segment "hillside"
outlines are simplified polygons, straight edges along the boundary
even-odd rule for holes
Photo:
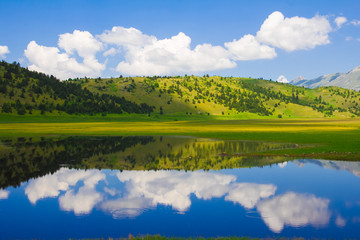
[[[138,103],[145,102],[156,107],[154,112],[168,114],[181,113],[187,115],[202,115],[219,116],[223,115],[240,116],[244,118],[271,117],[319,117],[328,116],[347,117],[360,114],[360,92],[334,87],[327,87],[312,89],[264,80],[245,78],[221,77],[217,76],[211,77],[186,76],[184,77],[135,77],[103,79],[75,79],[70,81],[78,84],[92,92],[124,97],[129,100]]]
[[[94,93],[80,86],[69,81],[60,81],[54,77],[50,76],[23,68],[17,63],[10,64],[3,61],[0,64],[0,104],[2,113],[15,113],[19,115],[38,113],[44,114],[49,113],[87,114],[92,115],[98,113],[106,114],[107,113],[148,113],[153,111],[153,107],[143,103],[136,104],[125,99],[123,97],[105,94],[100,94]]]
[[[109,113],[135,113],[159,116],[173,114],[190,117],[197,116],[227,116],[239,118],[265,118],[322,117],[326,116],[343,117],[360,116],[360,93],[351,90],[334,87],[326,87],[311,89],[259,79],[211,76],[141,77],[124,77],[104,79],[99,78],[95,79],[71,79],[61,82],[54,77],[21,68],[17,63],[11,64],[0,62],[0,105],[2,114],[23,115],[51,115],[77,114],[96,115],[105,115]]]
[[[335,86],[359,91],[360,89],[360,66],[359,66],[355,68],[346,73],[337,73],[325,75],[319,77],[314,79],[308,80],[301,78],[294,79],[291,83],[292,84],[298,86],[303,86],[309,88],[314,88],[324,86]]]

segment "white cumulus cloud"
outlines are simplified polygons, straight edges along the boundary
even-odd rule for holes
[[[266,224],[273,232],[280,233],[283,229],[285,225],[296,227],[310,225],[317,227],[324,226],[328,224],[331,214],[328,208],[329,203],[329,199],[319,198],[313,195],[299,194],[291,192],[277,196],[271,199],[262,200],[257,206],[257,208],[263,220]]]
[[[140,30],[130,27],[132,28],[126,28],[119,26],[115,26],[110,30],[105,30],[102,34],[97,36],[100,39],[105,43],[128,47],[133,46],[137,46],[141,47],[150,44],[154,41],[157,41],[156,37],[143,34]]]
[[[95,190],[95,188],[98,182],[105,179],[105,174],[97,171],[93,171],[91,175],[87,176],[87,178],[83,180],[85,184],[76,192],[72,189],[68,190],[65,194],[59,197],[59,203],[62,210],[69,211],[73,211],[77,215],[84,214],[88,214],[93,208],[96,204],[102,201],[103,195]]]
[[[154,171],[124,171],[124,172],[117,174],[119,180],[126,183],[128,194],[128,198],[132,199],[142,197],[151,200],[151,205],[155,205],[159,204],[168,205],[181,212],[186,211],[191,205],[190,195],[195,194],[197,198],[202,199],[211,199],[211,198],[224,196],[228,191],[230,183],[236,180],[236,176],[202,172],[192,172],[188,173],[184,172]]]
[[[76,52],[85,60],[90,58],[94,58],[96,53],[102,49],[103,45],[100,41],[96,40],[89,32],[85,31],[80,31],[76,30],[72,33],[68,33],[62,34],[59,37],[58,46],[66,51],[67,54],[72,55]]]
[[[55,197],[59,196],[62,191],[66,192],[70,191],[68,198],[74,196],[72,188],[80,181],[84,181],[84,185],[79,191],[77,196],[88,193],[89,192],[85,190],[93,189],[98,181],[105,179],[105,175],[99,171],[95,170],[83,171],[79,171],[71,169],[62,168],[55,173],[44,176],[31,181],[25,189],[25,193],[31,203],[35,204],[39,200],[45,198],[51,197]],[[63,202],[64,209],[72,209],[76,212],[83,212],[83,209],[87,203],[92,201],[85,201],[83,206],[81,206],[81,197],[78,197],[78,199],[74,198],[70,199],[74,202],[71,204],[78,205],[83,208],[78,210],[74,207],[70,208],[66,202]],[[62,201],[66,201],[66,198],[62,200]],[[76,202],[77,199],[80,202]]]
[[[225,200],[231,201],[235,203],[238,203],[247,209],[254,208],[257,203],[258,203],[260,199],[264,199],[274,195],[277,188],[275,185],[269,184],[244,183],[235,183],[231,186],[231,190],[227,193],[229,194],[225,197]]]
[[[275,48],[280,48],[289,51],[304,49],[310,49],[330,42],[328,34],[332,29],[326,17],[317,15],[312,18],[295,17],[287,18],[280,12],[273,12],[263,23],[256,35],[247,34],[224,44],[216,45],[204,43],[191,47],[191,37],[182,32],[167,38],[159,39],[155,36],[146,34],[133,27],[127,28],[120,26],[115,26],[110,30],[106,30],[94,37],[90,32],[75,30],[71,33],[66,33],[59,35],[58,46],[42,46],[33,41],[28,44],[25,54],[30,63],[29,69],[43,72],[54,75],[61,79],[86,76],[91,77],[98,77],[107,68],[128,75],[169,75],[186,73],[191,74],[233,68],[237,66],[237,61],[246,61],[262,59],[274,59],[277,55]],[[345,17],[338,17],[335,21],[338,26],[344,25]],[[106,58],[102,64],[98,57]],[[107,66],[110,62],[114,66]],[[350,22],[355,25],[355,21]]]
[[[31,203],[35,204],[39,199],[51,197],[58,197],[59,207],[65,211],[72,211],[75,215],[88,214],[96,207],[116,218],[136,217],[149,209],[155,208],[159,205],[168,205],[181,213],[189,209],[191,205],[191,196],[195,195],[198,199],[209,200],[215,198],[225,197],[225,200],[237,203],[248,209],[256,207],[265,224],[274,232],[281,232],[285,225],[295,227],[309,225],[318,227],[326,225],[329,221],[331,213],[328,209],[329,200],[311,195],[291,192],[274,197],[277,187],[272,184],[242,183],[236,182],[236,176],[211,172],[204,172],[198,171],[194,172],[174,171],[127,171],[115,173],[119,181],[109,189],[108,175],[98,170],[78,170],[62,168],[58,171],[31,181],[25,188],[25,193]],[[347,222],[339,215],[335,222],[339,226],[344,226]],[[6,199],[10,193],[5,190],[0,190],[0,199]],[[105,186],[99,185],[102,180]]]
[[[339,214],[336,218],[335,223],[338,227],[342,227],[346,226],[347,221],[340,215]]]
[[[350,23],[355,26],[360,26],[360,20],[352,20]]]
[[[236,63],[230,59],[230,54],[226,49],[220,46],[213,46],[209,44],[204,44],[198,45],[193,49],[190,48],[191,38],[183,33],[181,32],[177,35],[170,38],[157,40],[155,37],[145,45],[124,45],[125,49],[125,60],[119,63],[116,68],[117,71],[125,74],[134,75],[153,75],[170,74],[191,72],[192,73],[236,67]]]
[[[0,189],[0,199],[7,199],[10,193],[10,192],[6,190]]]
[[[104,57],[113,56],[117,54],[118,52],[118,50],[114,48],[111,48],[109,49],[103,53],[103,55]]]
[[[289,83],[289,82],[285,76],[284,75],[280,75],[277,79],[276,81],[282,83]]]
[[[340,16],[341,17],[336,17],[334,21],[337,27],[337,28],[341,28],[342,25],[348,21],[346,17]]]
[[[263,44],[259,43],[253,35],[248,34],[248,35],[243,36],[241,39],[237,40],[233,40],[232,42],[228,42],[224,44],[232,56],[233,60],[248,60],[267,59],[271,59],[276,57],[277,55],[274,48],[268,46]]]
[[[171,206],[180,212],[186,211],[191,205],[190,195],[194,193],[197,198],[207,200],[216,197],[221,197],[228,193],[229,190],[236,191],[231,186],[237,178],[232,175],[227,175],[205,172],[188,172],[166,171],[125,171],[117,174],[118,179],[125,184],[126,192],[119,198],[112,200],[108,200],[103,202],[100,207],[104,212],[108,212],[115,218],[135,217],[139,215],[145,210],[154,208],[159,204]]]
[[[61,79],[86,76],[93,77],[101,76],[101,71],[105,70],[105,65],[99,62],[95,55],[98,51],[102,50],[103,45],[88,32],[75,30],[73,33],[68,33],[60,35],[59,38],[58,47],[49,47],[38,45],[35,41],[31,41],[28,45],[24,53],[31,64],[28,69],[43,72],[53,75]],[[76,54],[82,58],[82,62],[77,61]],[[61,48],[66,52],[59,52]]]
[[[256,36],[257,40],[265,44],[266,44],[289,51],[304,49],[311,49],[317,46],[330,43],[328,34],[332,29],[328,20],[326,17],[317,15],[312,18],[297,17],[285,18],[281,12],[276,11],[269,15],[262,25]]]
[[[1,58],[5,59],[6,55],[10,53],[8,46],[4,46],[0,45],[0,60]]]

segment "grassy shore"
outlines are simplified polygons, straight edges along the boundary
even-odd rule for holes
[[[131,115],[128,116],[116,116],[84,118],[88,121],[83,121],[81,116],[58,118],[35,118],[16,118],[17,122],[10,117],[4,118],[0,117],[0,137],[74,135],[172,135],[201,137],[234,140],[243,140],[260,141],[297,143],[300,148],[258,153],[250,153],[246,155],[277,156],[284,156],[300,158],[308,158],[342,160],[360,160],[360,121],[356,119],[278,119],[221,120],[202,118],[188,120],[184,119],[178,120],[177,116],[170,116],[158,119],[154,117],[147,118],[146,116],[135,118]]]

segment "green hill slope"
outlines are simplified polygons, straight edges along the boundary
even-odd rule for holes
[[[182,116],[226,116],[238,118],[279,118],[324,117],[324,116],[339,117],[360,116],[360,93],[355,91],[336,87],[326,87],[311,89],[259,79],[208,76],[200,77],[196,76],[174,77],[126,77],[103,79],[99,78],[95,79],[71,79],[61,82],[54,77],[39,73],[33,72],[21,67],[17,63],[11,64],[0,62],[0,105],[2,113],[15,115],[42,114],[48,115],[69,114],[82,114],[133,113],[163,115],[175,114]]]
[[[157,113],[172,114],[178,113],[190,115],[225,115],[238,116],[246,118],[268,117],[321,117],[325,116],[346,117],[360,115],[360,93],[351,90],[334,87],[326,87],[310,89],[264,80],[244,78],[226,78],[217,76],[209,77],[186,76],[184,77],[137,77],[102,79],[76,79],[70,81],[78,84],[92,92],[124,97],[137,103],[145,102],[154,106]]]
[[[108,113],[148,113],[153,111],[153,107],[143,103],[138,104],[129,101],[124,98],[113,95],[94,93],[70,81],[60,81],[54,77],[32,71],[21,67],[16,63],[10,64],[3,61],[0,64],[0,100],[1,112],[10,114],[15,112],[19,115],[38,113],[42,114],[55,112],[56,113],[81,114]]]

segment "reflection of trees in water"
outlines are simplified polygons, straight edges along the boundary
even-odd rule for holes
[[[68,137],[66,138],[26,138],[10,139],[2,141],[2,146],[0,150],[0,187],[13,186],[19,186],[21,182],[47,174],[56,172],[61,166],[66,165],[78,168],[88,168],[81,163],[88,158],[98,155],[100,160],[102,160],[101,156],[115,152],[123,151],[127,148],[139,144],[143,145],[153,141],[153,137]]]
[[[153,161],[147,161],[146,165],[146,169],[183,169],[187,170],[208,169],[213,169],[234,168],[266,165],[273,162],[278,162],[278,159],[272,158],[264,159],[244,157],[228,156],[232,154],[269,151],[275,149],[294,147],[292,144],[266,143],[262,142],[238,141],[213,141],[207,140],[198,141],[195,139],[188,139],[187,142],[180,144],[174,144],[168,143],[169,147],[160,149],[156,156],[151,155],[146,157],[153,160]],[[163,141],[171,141],[171,139],[166,139]],[[153,165],[155,160],[156,166]]]
[[[2,141],[0,152],[0,187],[13,186],[18,186],[21,182],[50,173],[54,173],[62,166],[85,169],[94,168],[105,168],[125,170],[175,169],[182,170],[215,169],[261,166],[284,161],[284,158],[256,158],[229,156],[220,156],[224,153],[230,154],[266,151],[292,146],[284,144],[241,141],[214,141],[207,139],[200,139],[180,137],[167,137],[133,136],[123,137],[77,137],[55,138],[25,138],[11,139]]]

